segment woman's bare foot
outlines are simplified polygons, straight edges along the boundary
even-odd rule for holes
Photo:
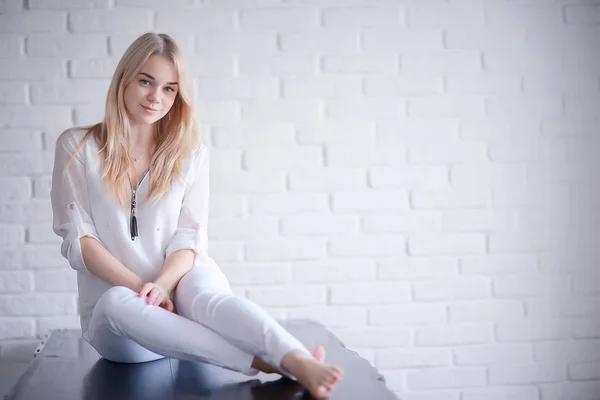
[[[283,358],[281,362],[281,367],[296,377],[299,383],[303,386],[317,399],[323,399],[328,397],[334,386],[344,373],[339,367],[325,364],[320,361],[314,356],[314,352],[318,350],[318,354],[324,356],[324,349],[320,346],[313,350],[313,357],[309,357],[303,352],[299,350],[294,350],[287,353]]]
[[[252,365],[253,368],[257,369],[262,372],[267,373],[279,373],[279,371],[266,362],[261,358],[255,356]],[[325,359],[325,350],[323,346],[319,345],[311,351],[311,353],[315,359],[322,363]]]

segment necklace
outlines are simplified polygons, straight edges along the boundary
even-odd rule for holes
[[[137,162],[139,160],[143,159],[145,155],[144,155],[140,157],[135,157],[135,156],[133,157],[135,162]]]

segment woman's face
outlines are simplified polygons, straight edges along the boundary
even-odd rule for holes
[[[178,73],[175,67],[171,61],[159,55],[152,55],[142,67],[139,73],[130,84],[126,87],[124,95],[125,106],[132,124],[152,124],[165,116],[173,105],[178,91]]]

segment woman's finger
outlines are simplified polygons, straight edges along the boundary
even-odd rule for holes
[[[139,293],[139,297],[143,297],[146,296],[152,287],[147,283],[145,283],[142,287],[142,288]]]
[[[148,303],[152,305],[157,304],[156,301],[158,297],[159,297],[161,293],[159,289],[155,288],[153,288],[150,293],[148,299]]]

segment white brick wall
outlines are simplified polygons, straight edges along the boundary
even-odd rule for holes
[[[389,1],[349,0],[192,0],[177,2],[126,0],[0,0],[0,362],[28,361],[39,337],[52,328],[78,328],[76,276],[59,254],[59,239],[52,233],[49,193],[55,139],[67,127],[96,122],[102,117],[106,88],[120,56],[138,35],[149,30],[173,34],[189,59],[205,141],[212,151],[211,254],[222,267],[236,290],[279,318],[311,318],[323,323],[383,372],[390,386],[403,400],[597,400],[600,392],[600,328],[598,275],[594,264],[598,223],[595,157],[600,109],[600,56],[595,45],[600,33],[600,4],[590,0]]]

